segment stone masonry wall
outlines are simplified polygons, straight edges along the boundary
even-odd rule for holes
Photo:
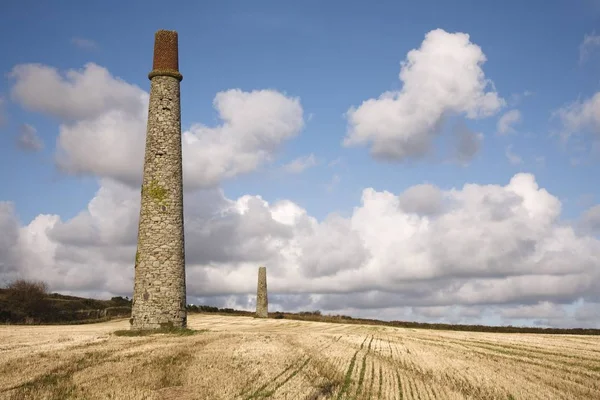
[[[173,76],[158,75],[151,78],[151,85],[140,213],[138,241],[135,263],[135,278],[131,325],[133,329],[153,329],[165,326],[186,327],[185,253],[184,249],[182,164],[180,106],[180,80]]]
[[[256,305],[256,316],[260,318],[268,318],[268,305],[267,286],[266,267],[259,267],[258,274],[257,296]]]

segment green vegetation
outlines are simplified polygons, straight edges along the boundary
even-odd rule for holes
[[[0,290],[0,323],[27,324],[62,324],[100,322],[116,317],[125,317],[131,314],[131,299],[120,297],[114,297],[110,300],[100,300],[83,298],[52,293],[48,293],[47,286],[44,282],[19,279],[10,283],[4,288]]]
[[[355,363],[357,354],[358,354],[359,350],[357,350],[354,354],[350,362],[348,369],[347,369],[343,385],[338,395],[337,399],[341,399],[343,394],[347,391],[349,387],[352,380],[351,378]]]

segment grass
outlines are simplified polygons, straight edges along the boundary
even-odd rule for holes
[[[349,388],[352,381],[351,377],[353,372],[356,359],[356,358],[359,351],[358,349],[354,354],[347,369],[345,377],[342,388],[338,394],[338,399],[341,399],[343,395]]]
[[[61,400],[76,397],[77,387],[73,379],[74,374],[92,366],[97,365],[107,358],[110,354],[102,351],[98,352],[90,351],[75,359],[70,362],[55,368],[13,388],[10,399],[13,400],[38,399],[40,393],[47,393],[45,399],[56,400]]]
[[[47,393],[46,399],[55,400],[61,400],[71,398],[77,390],[72,378],[72,373],[66,372],[59,374],[48,373],[22,386],[12,393],[10,400],[14,400],[35,399],[37,394],[41,392]]]
[[[113,335],[123,337],[139,337],[155,335],[160,334],[165,334],[177,336],[190,336],[210,331],[208,329],[196,330],[191,329],[187,328],[171,327],[164,327],[159,329],[137,330],[118,330],[113,332]]]
[[[153,362],[155,368],[159,369],[161,373],[160,377],[157,382],[159,388],[164,388],[182,385],[184,382],[184,378],[185,366],[192,361],[193,357],[188,351],[181,351],[175,354],[170,354],[159,358]]]

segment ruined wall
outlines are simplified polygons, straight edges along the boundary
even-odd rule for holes
[[[259,267],[258,274],[257,294],[256,307],[256,316],[260,318],[268,318],[268,305],[267,286],[266,267]]]
[[[135,258],[135,278],[131,325],[133,329],[153,329],[171,325],[178,327],[186,327],[186,304],[183,203],[182,162],[180,108],[180,82],[182,78],[177,69],[177,33],[172,31],[160,31],[156,33],[154,68],[149,75],[151,84],[142,189],[137,251]]]

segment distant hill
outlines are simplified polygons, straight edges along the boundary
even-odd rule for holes
[[[16,293],[11,289],[0,289],[0,323],[33,324],[31,323],[54,324],[98,322],[116,317],[129,317],[131,313],[131,300],[121,297],[114,297],[110,300],[100,300],[64,295],[56,293],[37,293],[37,296],[32,296],[28,293]]]

